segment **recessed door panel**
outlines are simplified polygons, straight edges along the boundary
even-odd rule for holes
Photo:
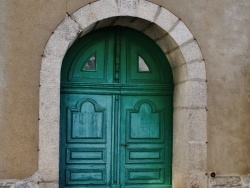
[[[90,168],[83,166],[81,170],[81,168],[75,168],[67,169],[66,172],[67,185],[89,185],[105,185],[106,183],[106,170],[104,165],[102,169],[98,168],[96,168],[90,167]]]
[[[85,98],[80,101],[78,101],[76,108],[74,107],[68,107],[68,114],[67,118],[68,122],[67,124],[68,134],[67,133],[68,142],[89,142],[94,140],[97,142],[105,142],[106,140],[106,132],[105,134],[106,126],[106,120],[107,116],[106,113],[106,109],[98,105],[97,101],[96,101],[91,98]]]
[[[149,141],[156,142],[158,139],[158,142],[161,142],[164,138],[164,128],[163,115],[163,111],[156,111],[154,105],[151,101],[147,100],[142,100],[144,101],[139,101],[136,105],[134,109],[129,109],[125,112],[127,113],[128,129],[126,129],[127,133],[127,139],[128,141],[141,142],[151,142]]]

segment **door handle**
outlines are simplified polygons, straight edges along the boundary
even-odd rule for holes
[[[126,147],[129,145],[126,141],[125,143],[121,144],[121,146]]]

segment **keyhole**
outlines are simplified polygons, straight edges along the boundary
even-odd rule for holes
[[[122,143],[121,146],[126,147],[129,145],[126,141],[123,145]]]

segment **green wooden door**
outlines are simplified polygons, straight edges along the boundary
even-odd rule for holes
[[[112,27],[95,31],[81,38],[70,48],[65,56],[62,67],[61,86],[60,153],[60,187],[127,188],[152,188],[171,187],[172,128],[172,99],[173,85],[171,69],[164,55],[158,46],[146,36],[132,29],[119,27]]]

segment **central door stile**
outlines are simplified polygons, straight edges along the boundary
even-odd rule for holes
[[[120,67],[121,69],[120,62],[120,29],[116,29],[115,34],[115,50],[114,57],[115,55],[114,60],[115,58],[114,67],[114,82],[116,83],[120,83]]]
[[[119,136],[120,128],[119,124],[120,120],[120,96],[118,95],[114,95],[114,107],[113,111],[114,117],[113,117],[114,122],[113,126],[114,125],[112,132],[113,132],[112,143],[113,143],[112,150],[112,178],[112,185],[116,187],[119,187],[120,182],[118,176],[119,178],[119,162],[120,164],[119,158],[120,154],[119,147],[119,140],[120,134]]]
[[[119,162],[120,155],[119,144],[120,136],[119,131],[120,133],[120,90],[121,90],[119,86],[121,80],[120,79],[120,67],[121,69],[120,62],[120,29],[116,29],[115,32],[115,38],[114,57],[114,78],[113,82],[118,85],[119,94],[113,96],[114,98],[114,105],[113,114],[114,126],[112,131],[113,133],[113,137],[112,144],[113,142],[112,151],[112,162],[112,188],[119,188],[120,186],[120,180],[119,176],[120,166],[120,160]]]

